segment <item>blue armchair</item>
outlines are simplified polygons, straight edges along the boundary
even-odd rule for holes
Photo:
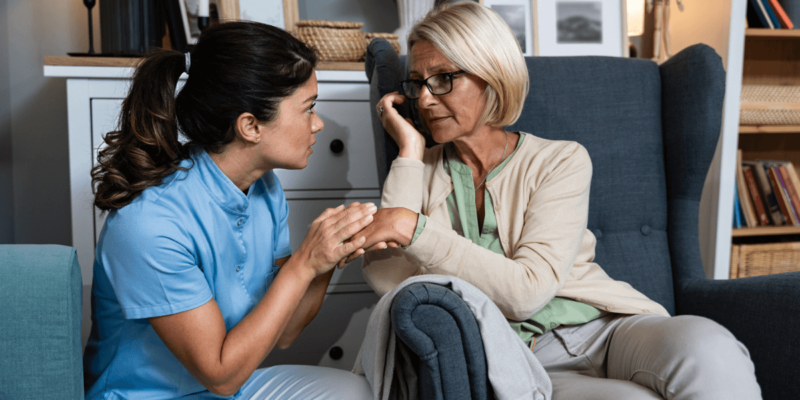
[[[52,245],[0,245],[0,322],[0,380],[0,400],[47,399],[83,399],[84,391],[81,346],[81,274],[75,249],[68,247]]]
[[[546,139],[578,141],[588,150],[594,164],[588,227],[597,237],[596,261],[612,278],[625,281],[665,307],[672,315],[691,314],[707,317],[727,327],[750,351],[765,399],[800,398],[800,366],[800,340],[794,331],[800,324],[800,272],[726,281],[706,280],[701,261],[698,234],[698,209],[704,181],[720,135],[725,76],[720,57],[708,46],[695,44],[661,65],[646,60],[600,57],[543,57],[526,59],[530,76],[530,89],[521,119],[508,130],[521,130]],[[462,359],[481,367],[482,349],[476,356],[474,340],[460,339],[472,335],[454,296],[443,296],[440,289],[420,286],[410,287],[394,301],[393,318],[398,338],[419,356],[420,394],[424,399],[486,398],[491,386],[485,384],[486,371],[449,371],[441,359]],[[373,107],[384,94],[395,91],[405,75],[403,61],[386,41],[378,38],[369,45],[365,69],[370,80],[373,123],[380,178],[384,178],[393,159],[397,156],[397,147],[381,125]],[[453,392],[452,380],[477,385],[478,390]],[[413,107],[404,107],[401,111],[420,121]]]

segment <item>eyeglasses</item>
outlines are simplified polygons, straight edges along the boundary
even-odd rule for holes
[[[420,98],[422,91],[423,85],[427,87],[431,94],[436,95],[444,95],[450,93],[453,87],[453,76],[467,72],[468,71],[461,70],[454,72],[442,73],[429,76],[428,78],[423,80],[415,79],[406,80],[401,82],[401,90],[403,95],[410,99],[415,100]]]

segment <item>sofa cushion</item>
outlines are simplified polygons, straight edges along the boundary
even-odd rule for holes
[[[83,399],[83,376],[81,352],[81,298],[82,286],[80,270],[75,249],[69,247],[53,245],[0,245],[0,322],[0,377],[0,399]]]

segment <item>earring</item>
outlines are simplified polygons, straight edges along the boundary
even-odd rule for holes
[[[256,142],[260,142],[260,138],[258,138],[257,137]]]

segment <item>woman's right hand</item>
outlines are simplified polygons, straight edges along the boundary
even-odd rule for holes
[[[371,223],[374,215],[377,211],[377,207],[372,203],[359,204],[354,203],[346,208],[342,205],[336,208],[325,210],[318,218],[313,221],[305,238],[298,249],[297,254],[304,258],[305,264],[314,277],[324,274],[332,269],[341,260],[354,253],[363,252],[361,246],[366,239],[362,236],[349,240],[353,236]]]
[[[376,109],[384,127],[386,130],[399,146],[399,157],[422,160],[425,148],[425,139],[414,127],[412,121],[408,118],[403,118],[393,106],[395,104],[403,104],[407,98],[398,92],[392,92],[384,96],[376,105]],[[384,112],[379,112],[382,106]]]

